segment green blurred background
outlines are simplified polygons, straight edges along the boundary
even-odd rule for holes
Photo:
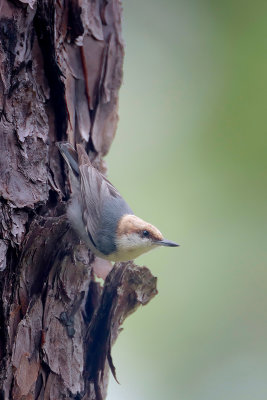
[[[123,28],[126,45],[123,86],[120,95],[120,120],[117,135],[107,159],[110,179],[119,189],[137,215],[156,225],[167,238],[181,244],[180,248],[163,248],[147,254],[138,259],[139,265],[147,265],[158,278],[159,295],[147,306],[139,310],[124,323],[124,329],[112,351],[120,386],[111,377],[107,400],[267,400],[267,328],[266,191],[267,151],[266,122],[267,106],[267,1],[226,1],[124,0]]]

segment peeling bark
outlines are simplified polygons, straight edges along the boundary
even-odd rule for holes
[[[65,139],[74,144],[83,143],[94,165],[104,173],[106,169],[102,158],[108,151],[114,137],[117,124],[118,92],[122,81],[123,43],[121,35],[121,5],[119,0],[60,0],[56,2],[51,0],[3,0],[0,4],[0,374],[0,398],[5,400],[92,399],[100,400],[106,396],[109,368],[116,377],[111,355],[111,347],[117,337],[123,320],[140,305],[145,304],[156,294],[156,280],[147,268],[137,266],[131,262],[116,264],[107,277],[103,288],[95,279],[93,268],[95,257],[79,241],[70,228],[65,216],[66,203],[69,197],[69,187],[66,172],[55,143]]]

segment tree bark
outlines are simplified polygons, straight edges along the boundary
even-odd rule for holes
[[[123,320],[141,304],[146,304],[156,293],[156,280],[147,268],[137,266],[131,262],[116,264],[107,277],[103,287],[95,281],[94,265],[105,267],[105,261],[96,258],[84,246],[70,229],[64,212],[70,193],[67,173],[55,143],[64,139],[73,144],[83,143],[93,164],[105,174],[106,169],[102,158],[110,148],[117,126],[118,91],[122,81],[123,43],[121,35],[121,5],[119,0],[20,0],[1,0],[0,6],[0,230],[0,399],[8,400],[75,399],[101,399],[106,396],[109,366],[116,377],[111,355],[111,347],[117,337]]]

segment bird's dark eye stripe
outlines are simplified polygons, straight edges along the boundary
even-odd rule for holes
[[[150,234],[149,231],[145,230],[142,231],[142,236],[145,237],[149,237]]]

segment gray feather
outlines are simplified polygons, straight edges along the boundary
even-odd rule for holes
[[[118,222],[123,215],[128,214],[134,214],[130,208],[114,186],[96,169],[91,164],[89,158],[82,146],[78,145],[79,158],[75,149],[68,142],[59,142],[57,145],[69,168],[76,177],[72,199],[68,209],[68,215],[73,227],[77,232],[85,243],[91,243],[101,254],[108,255],[116,251],[116,233]],[[78,165],[78,160],[82,165]]]
[[[82,165],[80,169],[81,195],[82,200],[83,218],[88,230],[97,249],[103,254],[108,255],[116,250],[115,236],[118,222],[123,215],[128,214],[134,214],[130,208],[114,187],[100,172],[90,165]]]
[[[57,142],[56,144],[60,151],[70,170],[77,176],[79,175],[78,156],[76,151],[69,143],[65,142]]]

